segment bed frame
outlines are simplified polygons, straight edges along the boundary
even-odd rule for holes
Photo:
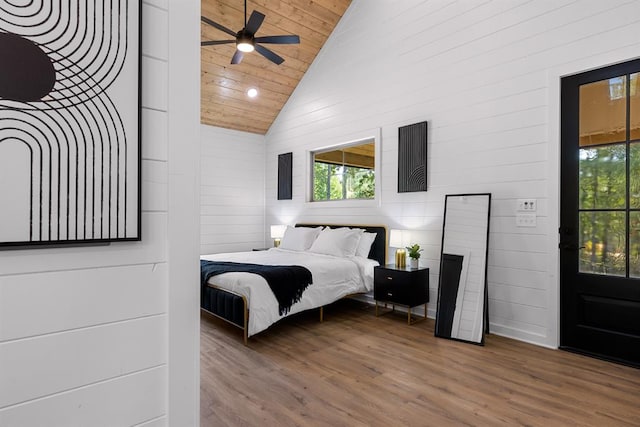
[[[222,289],[214,285],[210,284],[206,286],[201,286],[201,309],[206,312],[239,328],[243,331],[243,336],[244,344],[248,346],[248,321],[249,317],[248,302],[244,296],[227,290]],[[385,226],[326,224],[322,224],[300,223],[295,225],[299,227],[311,227],[326,226],[332,228],[346,227],[357,228],[361,228],[368,232],[378,233],[372,245],[368,258],[376,260],[382,265],[386,264],[387,254],[387,234]],[[323,307],[319,307],[320,321],[323,321]]]

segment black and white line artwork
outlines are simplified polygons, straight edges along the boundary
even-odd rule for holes
[[[140,240],[140,0],[0,0],[0,246],[41,245]]]
[[[398,193],[422,191],[427,191],[427,121],[422,122],[400,127],[398,139]]]

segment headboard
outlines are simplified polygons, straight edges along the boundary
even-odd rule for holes
[[[386,245],[387,239],[387,232],[385,226],[376,226],[372,225],[336,224],[298,223],[295,227],[313,227],[324,226],[332,228],[348,227],[349,228],[360,228],[366,231],[377,235],[372,245],[368,258],[378,261],[381,265],[385,265],[387,261]]]

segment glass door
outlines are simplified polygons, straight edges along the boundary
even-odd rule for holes
[[[640,365],[640,104],[639,81],[640,61],[637,60],[564,78],[561,91],[561,225],[560,229],[561,307],[561,347],[567,349],[634,365]]]

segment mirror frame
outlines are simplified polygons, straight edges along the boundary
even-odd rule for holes
[[[443,221],[439,278],[438,289],[438,295],[436,309],[436,319],[434,329],[434,336],[443,338],[480,345],[484,345],[484,335],[489,332],[487,279],[488,263],[489,229],[491,206],[491,193],[467,193],[465,194],[447,194],[445,197],[445,203]],[[487,197],[487,210],[486,223],[486,235],[484,251],[484,270],[481,277],[482,295],[482,308],[481,313],[476,313],[477,317],[482,323],[479,341],[448,336],[438,332],[440,326],[444,320],[442,301],[441,301],[443,288],[447,279],[443,273],[443,266],[445,262],[456,260],[453,258],[462,258],[460,265],[460,272],[457,277],[462,277],[461,271],[467,271],[470,257],[465,260],[463,255],[459,253],[452,254],[444,252],[447,229],[447,208],[449,205],[450,198],[468,198],[470,197]],[[458,288],[456,285],[456,294]],[[471,252],[468,248],[466,251]]]

